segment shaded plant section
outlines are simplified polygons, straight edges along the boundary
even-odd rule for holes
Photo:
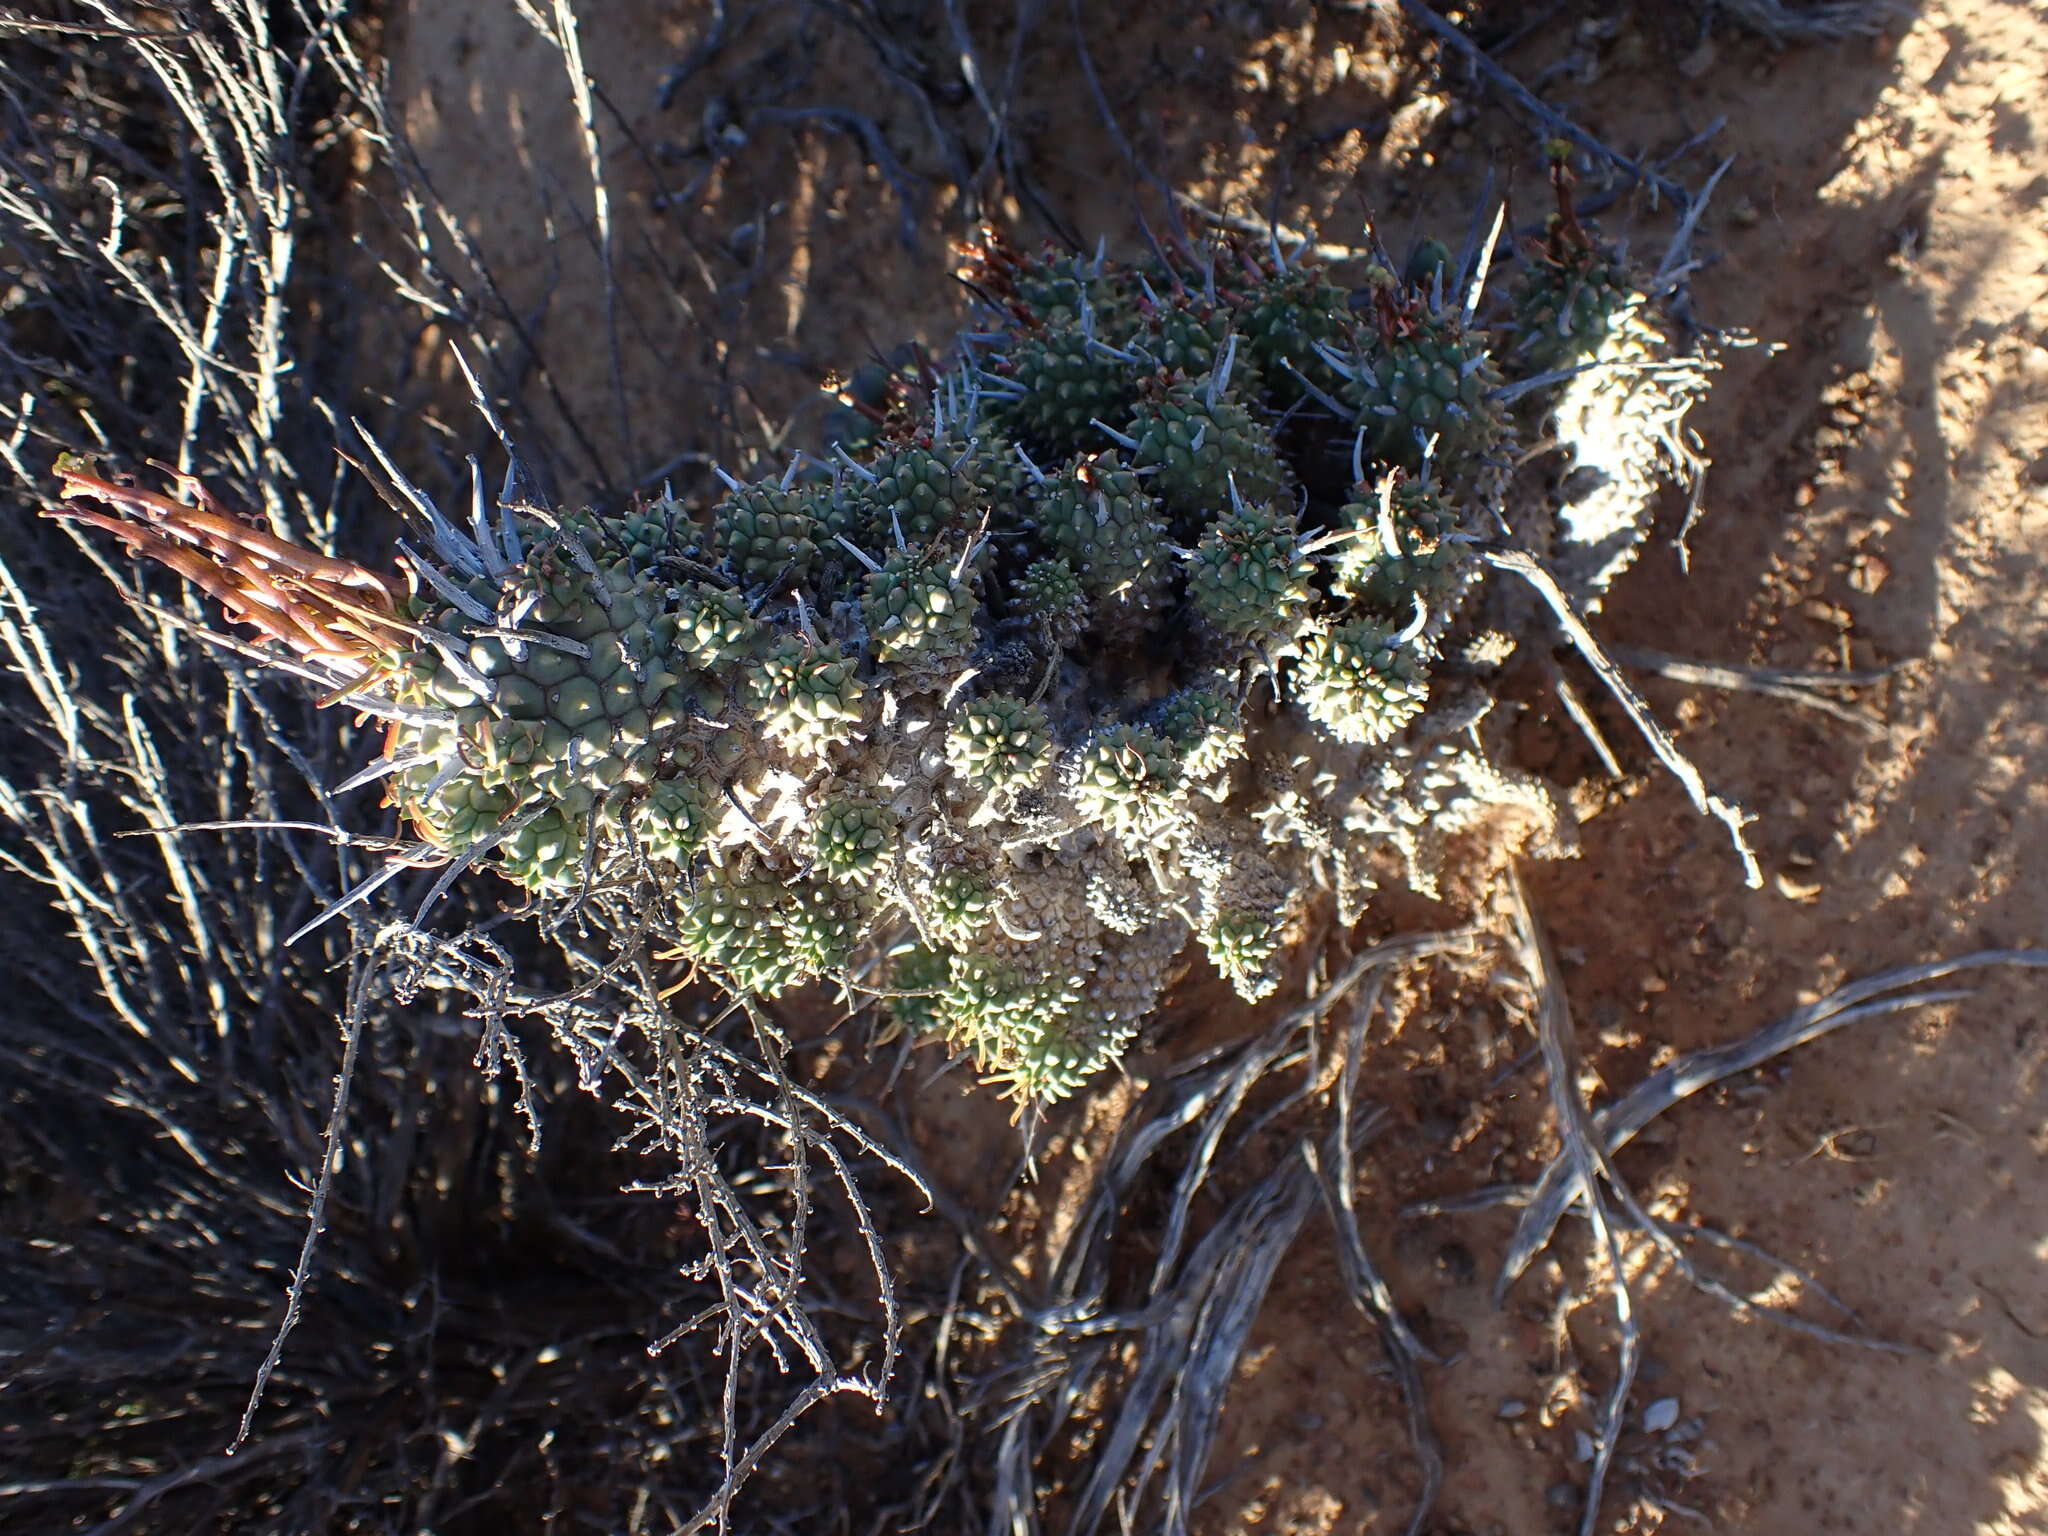
[[[391,845],[341,791],[359,756],[346,716],[267,676],[268,657],[214,633],[178,589],[32,518],[60,458],[149,460],[208,479],[261,534],[330,553],[377,533],[383,521],[334,452],[346,400],[399,442],[420,431],[425,386],[401,363],[428,333],[463,335],[488,367],[501,320],[480,267],[452,277],[419,234],[435,205],[391,133],[367,54],[376,37],[350,6],[218,3],[137,17],[112,4],[58,5],[48,22],[0,26],[1,445],[12,512],[0,534],[0,861],[13,896],[1,965],[14,991],[0,1034],[0,1430],[10,1446],[0,1516],[5,1529],[448,1531],[503,1529],[508,1506],[620,1530],[708,1521],[798,1409],[840,1390],[874,1394],[890,1369],[886,1285],[857,1280],[875,1245],[859,1191],[881,1160],[862,1136],[787,1077],[757,1015],[715,1015],[692,993],[664,1001],[643,955],[588,960],[616,914],[473,910],[451,897],[452,940],[405,922],[435,878],[417,869],[341,921],[285,942]],[[850,1245],[832,1284],[805,1285],[805,1251]],[[358,252],[349,217],[389,209]]]

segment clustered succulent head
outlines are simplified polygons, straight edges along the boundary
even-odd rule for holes
[[[946,367],[866,381],[875,429],[693,507],[668,495],[612,511],[559,512],[474,485],[459,523],[384,464],[421,526],[396,578],[277,543],[225,513],[67,469],[66,491],[129,516],[73,511],[193,577],[242,620],[325,668],[387,726],[373,773],[431,858],[488,864],[543,895],[654,870],[676,952],[735,991],[769,998],[818,979],[879,999],[909,1028],[950,1039],[1017,1095],[1054,1099],[1112,1063],[1176,976],[1201,955],[1248,1001],[1280,985],[1290,928],[1316,884],[1365,882],[1370,845],[1412,853],[1449,810],[1445,785],[1482,783],[1417,734],[1456,636],[1485,627],[1473,542],[1497,536],[1515,434],[1544,403],[1508,408],[1501,381],[1562,367],[1616,344],[1670,351],[1625,267],[1570,223],[1529,254],[1509,306],[1475,307],[1441,247],[1369,268],[1355,299],[1321,267],[1231,241],[1181,262],[1022,254],[991,235],[968,250],[962,275],[987,306]]]

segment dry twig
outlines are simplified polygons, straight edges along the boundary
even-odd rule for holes
[[[1897,673],[1897,665],[1871,672],[1839,672],[1737,667],[1682,659],[1642,647],[1610,646],[1612,658],[1624,665],[1675,681],[1696,686],[1757,693],[1818,711],[1874,737],[1884,733],[1881,720],[1841,703],[1821,690],[1866,687],[1881,683]]]
[[[1520,575],[1541,595],[1575,648],[1623,708],[1658,758],[1685,788],[1697,811],[1723,821],[1751,888],[1762,887],[1761,868],[1744,830],[1753,817],[1738,804],[1712,790],[1588,629],[1560,585],[1539,560],[1526,551],[1481,547],[1478,554],[1491,566]]]
[[[1579,1088],[1579,1059],[1566,996],[1547,940],[1538,926],[1517,875],[1511,874],[1510,884],[1518,959],[1536,994],[1537,1024],[1552,1104],[1566,1159],[1583,1195],[1596,1246],[1604,1259],[1620,1337],[1615,1376],[1600,1413],[1579,1536],[1592,1536],[1630,1392],[1640,1360],[1641,1336],[1627,1279],[1621,1244],[1606,1201],[1608,1189],[1628,1198],[1596,1134]]]
[[[1306,1141],[1239,1189],[1198,1242],[1191,1239],[1195,1201],[1223,1169],[1241,1169],[1240,1147],[1267,1115],[1240,1124],[1257,1087],[1305,1059],[1308,1033],[1376,970],[1468,946],[1474,935],[1462,929],[1386,941],[1355,954],[1311,1000],[1283,1016],[1261,1037],[1211,1060],[1192,1064],[1149,1094],[1103,1159],[1071,1234],[1052,1258],[1048,1303],[1020,1320],[1029,1330],[1027,1352],[1006,1373],[1007,1404],[996,1423],[992,1529],[1037,1530],[1040,1469],[1056,1454],[1072,1420],[1104,1383],[1115,1383],[1115,1416],[1104,1428],[1076,1500],[1070,1530],[1081,1536],[1100,1530],[1113,1511],[1155,1507],[1161,1529],[1184,1532],[1213,1441],[1224,1392],[1275,1268],[1319,1198],[1337,1200],[1340,1223],[1344,1196],[1327,1184],[1378,1122],[1372,1115],[1352,1116],[1348,1089],[1340,1089],[1339,1123],[1345,1137],[1320,1154]],[[1105,1307],[1120,1232],[1117,1218],[1136,1184],[1183,1131],[1194,1133],[1178,1172],[1147,1286],[1131,1304],[1113,1311]],[[1420,1354],[1384,1296],[1370,1290],[1370,1264],[1352,1272],[1410,1363]],[[1433,1489],[1437,1457],[1419,1397],[1409,1399],[1426,1494]],[[1117,1370],[1119,1336],[1135,1351],[1127,1376]]]
[[[1850,982],[1731,1044],[1690,1052],[1665,1065],[1620,1099],[1598,1111],[1593,1121],[1603,1146],[1611,1152],[1627,1144],[1656,1117],[1702,1089],[1849,1024],[1914,1008],[1957,1002],[1970,994],[1951,988],[1893,996],[1885,995],[1970,970],[2007,965],[2029,968],[2048,967],[2048,950],[1998,950],[1973,952],[1952,960],[1900,968]],[[1497,1291],[1504,1292],[1548,1242],[1557,1225],[1577,1197],[1577,1179],[1561,1160],[1553,1160],[1530,1192],[1525,1212],[1503,1260]]]

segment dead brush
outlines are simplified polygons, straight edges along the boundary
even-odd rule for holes
[[[275,659],[206,629],[199,608],[48,524],[12,517],[0,542],[0,865],[21,898],[0,941],[15,1000],[0,1035],[1,1268],[0,1526],[105,1530],[503,1530],[506,1505],[624,1530],[721,1519],[726,1495],[804,1407],[838,1390],[876,1391],[893,1334],[872,1293],[821,1313],[802,1281],[807,1246],[874,1251],[862,1193],[878,1154],[758,1052],[755,1020],[661,1003],[646,968],[585,965],[587,926],[514,941],[502,915],[460,942],[418,933],[371,903],[293,946],[282,942],[388,845],[347,831],[334,788],[353,771],[344,719],[259,676]],[[353,395],[357,326],[397,336],[471,312],[423,242],[386,269],[396,287],[349,290],[346,233],[326,194],[358,145],[386,145],[379,90],[347,6],[220,2],[143,29],[114,4],[64,4],[45,23],[0,22],[0,247],[8,252],[0,443],[16,497],[33,503],[63,455],[162,460],[180,478],[203,470],[252,520],[188,508],[179,535],[122,525],[158,552],[295,549],[298,566],[213,595],[288,624],[277,584],[342,569],[325,555],[375,514],[341,477],[322,400]],[[402,211],[435,206],[392,153],[379,183]],[[379,597],[343,584],[324,619],[347,628]]]

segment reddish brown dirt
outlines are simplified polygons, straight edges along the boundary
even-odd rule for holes
[[[2036,613],[2048,541],[2048,34],[2038,5],[1931,3],[1885,38],[1779,52],[1725,27],[1704,44],[1687,8],[1568,5],[1499,58],[1612,144],[1658,155],[1724,116],[1724,129],[1670,172],[1696,186],[1719,155],[1736,156],[1702,229],[1697,312],[1755,335],[1696,422],[1715,463],[1689,577],[1661,543],[1619,589],[1599,627],[1609,639],[1742,664],[1908,666],[1876,702],[1887,723],[1876,741],[1774,700],[1648,686],[1710,779],[1755,809],[1766,887],[1747,891],[1723,840],[1608,714],[1631,776],[1607,787],[1571,728],[1533,705],[1520,733],[1526,759],[1598,804],[1576,863],[1531,870],[1532,896],[1561,952],[1594,1091],[1619,1092],[1674,1052],[1736,1038],[1846,977],[1968,949],[2048,940],[2048,862],[2036,852],[2048,730]],[[2018,1533],[2048,1529],[2048,1033],[2025,981],[1991,975],[1968,1003],[1859,1024],[1676,1110],[1619,1162],[1656,1211],[1739,1234],[1819,1276],[1905,1355],[1830,1346],[1727,1311],[1654,1263],[1631,1274],[1651,1357],[1633,1407],[1675,1397],[1685,1438],[1631,1434],[1607,1507],[1611,1530],[1687,1529],[1680,1505],[1728,1531]],[[593,455],[563,447],[564,480],[642,477],[684,450],[729,451],[714,416],[749,434],[818,408],[814,380],[900,338],[942,338],[960,311],[941,245],[966,222],[954,195],[913,187],[914,243],[899,238],[897,195],[847,134],[764,118],[757,106],[830,104],[867,114],[911,175],[942,176],[945,130],[977,121],[942,35],[911,50],[935,101],[929,114],[846,29],[744,16],[662,110],[661,75],[707,38],[707,6],[613,2],[584,30],[612,183],[621,283],[613,321],[581,224],[592,216],[581,146],[550,47],[508,8],[403,6],[390,36],[395,83],[426,164],[523,313]],[[1361,1167],[1361,1216],[1395,1292],[1448,1362],[1427,1372],[1447,1462],[1441,1529],[1517,1533],[1570,1528],[1584,1471],[1572,1449],[1613,1369],[1612,1320],[1572,1228],[1497,1309],[1489,1293],[1508,1213],[1402,1221],[1403,1204],[1530,1172],[1551,1149],[1540,1073],[1496,1074],[1531,1044],[1511,995],[1477,986],[1418,1011],[1376,1053],[1370,1084],[1395,1117]],[[1090,52],[1136,158],[1206,206],[1278,216],[1345,244],[1370,204],[1397,245],[1423,216],[1461,227],[1486,164],[1497,164],[1524,223],[1538,204],[1531,139],[1458,70],[1430,64],[1391,13],[1232,3],[1160,20],[1128,7],[1090,22]],[[1415,1486],[1400,1411],[1373,1336],[1343,1297],[1325,1228],[1308,1227],[1270,1295],[1229,1407],[1200,1526],[1207,1532],[1400,1530]],[[1054,8],[1029,47],[1013,121],[1023,170],[1076,229],[1126,234],[1133,176],[1097,114]],[[958,1093],[956,1072],[917,1105],[919,1138],[962,1174],[1013,1156],[1002,1110]],[[1082,1175],[1063,1140],[1004,1235],[1029,1244]],[[1011,24],[964,7],[998,76]],[[1096,1145],[1129,1094],[1110,1086],[1073,1143]],[[1033,206],[1012,191],[990,210],[1037,234]],[[1612,214],[1659,251],[1669,219]],[[616,323],[627,365],[615,378],[599,339]]]

